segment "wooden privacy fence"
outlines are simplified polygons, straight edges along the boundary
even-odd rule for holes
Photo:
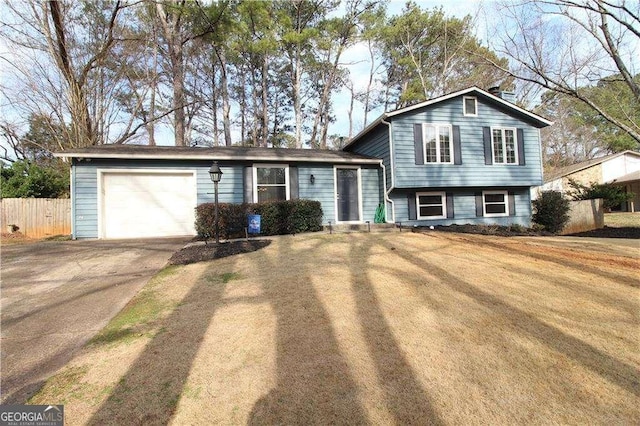
[[[24,235],[33,238],[39,238],[56,235],[71,235],[71,199],[65,199],[33,198],[6,198],[0,200],[0,205],[2,229],[2,233],[15,231],[15,228]]]

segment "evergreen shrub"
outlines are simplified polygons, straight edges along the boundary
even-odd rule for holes
[[[314,232],[322,230],[322,210],[320,202],[311,200],[298,199],[300,200],[275,201],[259,203],[245,203],[241,204],[219,203],[219,226],[220,238],[226,239],[244,237],[244,231],[248,224],[248,215],[257,214],[261,216],[261,235],[277,235],[292,234],[304,232]],[[196,230],[200,238],[212,238],[215,234],[215,203],[203,203],[196,208]]]

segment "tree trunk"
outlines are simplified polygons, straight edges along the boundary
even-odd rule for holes
[[[262,121],[261,125],[262,129],[262,146],[266,147],[268,144],[269,124],[268,99],[268,61],[269,57],[266,53],[263,54],[262,73],[261,77],[262,97]]]
[[[349,126],[348,138],[351,139],[353,135],[353,114],[354,106],[355,94],[355,90],[353,86],[353,84],[351,84],[350,88],[349,86],[350,92],[350,104],[348,112]],[[366,118],[365,121],[366,123]]]
[[[155,120],[154,120],[156,109],[156,93],[158,82],[158,71],[157,67],[158,63],[158,47],[157,43],[154,43],[153,77],[151,83],[151,92],[149,104],[149,112],[148,117],[152,120],[147,122],[145,126],[148,134],[148,143],[151,147],[156,145],[155,136]]]
[[[368,40],[368,47],[370,58],[370,66],[369,77],[365,93],[364,106],[364,113],[363,128],[366,128],[368,119],[368,114],[370,107],[370,98],[371,88],[373,83],[375,68],[375,57],[373,47],[371,41],[372,40]]]
[[[76,77],[69,56],[65,33],[65,28],[60,7],[60,3],[56,1],[49,1],[49,9],[55,32],[55,41],[52,34],[47,34],[50,49],[53,56],[69,87],[68,92],[72,131],[75,142],[75,147],[81,147],[95,145],[97,142],[93,130],[93,126],[82,79]],[[90,60],[90,64],[98,61],[98,55],[110,48],[111,43],[102,47],[102,49]],[[115,20],[116,9],[113,20]]]
[[[184,70],[183,53],[181,35],[181,13],[180,8],[176,10],[175,15],[168,16],[162,3],[157,3],[156,7],[167,43],[167,48],[170,62],[173,96],[172,104],[174,117],[174,134],[176,146],[185,146],[185,112],[184,79]],[[179,6],[184,5],[184,1],[180,1]]]
[[[239,81],[240,101],[239,99],[240,108],[241,140],[241,145],[245,147],[246,137],[246,114],[247,110],[246,91],[246,71],[243,64],[239,69],[238,78],[239,76]]]
[[[220,66],[220,74],[221,78],[220,82],[222,101],[223,125],[224,137],[226,146],[232,146],[231,134],[230,105],[227,72],[227,63],[225,54],[222,51],[216,50],[217,55]],[[243,131],[243,138],[244,136],[244,129]]]
[[[216,77],[215,61],[212,60],[211,68],[212,74],[211,73],[212,95],[212,107],[213,143],[214,147],[219,145],[218,122],[217,112],[218,108],[218,93],[216,85]]]
[[[172,57],[173,81],[172,80],[173,96],[174,124],[175,146],[185,146],[185,122],[184,99],[184,89],[183,80],[184,76],[182,66],[182,55],[178,54],[175,58]]]
[[[294,76],[293,89],[295,124],[296,129],[295,133],[296,141],[296,148],[302,148],[302,126],[303,120],[301,98],[301,78],[300,55],[299,46],[296,46],[296,54],[294,64],[292,64],[294,68]]]

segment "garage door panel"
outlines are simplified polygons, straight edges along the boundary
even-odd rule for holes
[[[197,199],[194,173],[103,173],[103,202],[103,238],[128,238],[194,235],[195,210]]]

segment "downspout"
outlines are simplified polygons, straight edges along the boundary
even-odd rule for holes
[[[389,153],[390,157],[391,177],[391,186],[387,190],[386,169],[382,159],[381,164],[383,170],[384,178],[384,185],[385,189],[384,193],[385,203],[385,214],[386,222],[389,223],[395,223],[395,205],[393,200],[389,196],[390,192],[394,189],[394,168],[392,136],[391,123],[386,121],[382,117],[381,122],[387,125],[389,129]],[[392,215],[392,221],[390,222],[387,210],[387,202],[391,205]]]

